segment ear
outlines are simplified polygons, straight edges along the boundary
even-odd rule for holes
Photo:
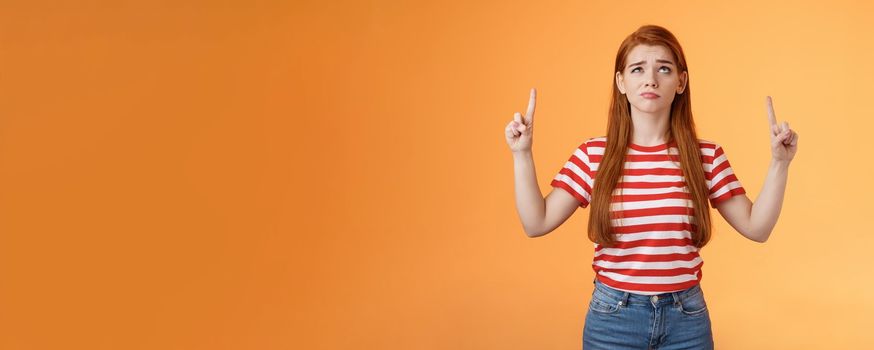
[[[683,71],[679,76],[679,80],[680,82],[677,90],[677,94],[682,94],[685,90],[688,78],[688,75],[687,71]]]
[[[624,81],[622,75],[618,70],[616,73],[616,83],[617,87],[621,94],[625,94],[624,85]]]

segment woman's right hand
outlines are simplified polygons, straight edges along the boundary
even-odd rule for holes
[[[530,98],[526,114],[523,117],[518,111],[514,115],[514,120],[509,123],[505,129],[505,134],[508,145],[512,152],[530,152],[532,147],[533,127],[536,95],[536,91],[533,87],[530,92]]]

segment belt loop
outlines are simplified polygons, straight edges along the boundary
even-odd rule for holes
[[[623,294],[619,303],[620,306],[627,306],[628,304],[628,299],[630,295],[631,294],[627,292],[623,292]]]
[[[673,292],[671,293],[674,300],[674,305],[677,306],[681,305],[681,301],[679,295],[679,293],[675,292]]]

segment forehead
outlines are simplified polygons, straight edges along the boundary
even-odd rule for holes
[[[627,56],[627,62],[630,63],[642,61],[650,61],[660,59],[674,61],[673,53],[667,48],[661,45],[650,45],[640,44],[631,49]]]

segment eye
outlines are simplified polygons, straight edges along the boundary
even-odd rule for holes
[[[665,69],[666,71],[666,73],[670,73],[671,71],[671,69],[670,68],[666,66],[662,66],[662,67],[659,68],[661,69]]]
[[[632,73],[639,69],[640,69],[640,67],[636,67],[631,70]]]

